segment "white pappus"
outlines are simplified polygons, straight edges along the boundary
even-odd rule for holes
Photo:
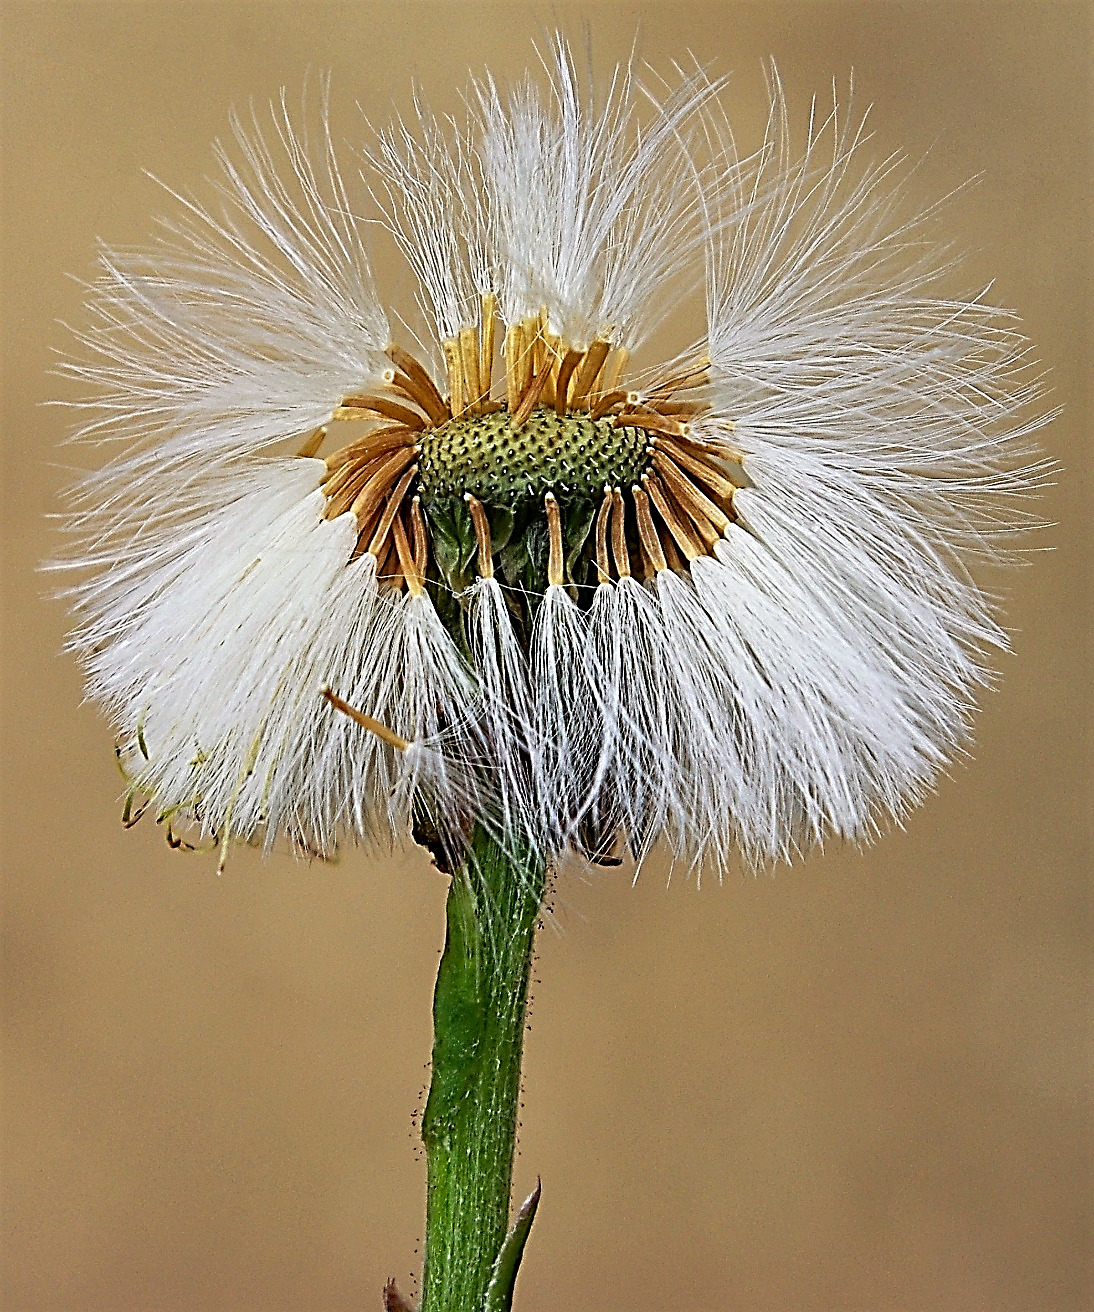
[[[920,801],[968,739],[974,700],[1006,638],[976,569],[1008,558],[1045,474],[1032,435],[1048,419],[1040,378],[1012,314],[949,290],[956,262],[912,197],[912,173],[898,156],[870,163],[861,121],[814,109],[798,144],[774,73],[766,134],[757,154],[741,157],[726,122],[726,85],[697,71],[649,85],[623,65],[599,98],[559,38],[540,81],[473,83],[465,125],[436,121],[424,107],[365,146],[360,171],[342,172],[327,124],[310,137],[281,104],[234,129],[209,202],[174,196],[174,213],[147,251],[103,251],[89,293],[90,321],[63,372],[81,384],[82,438],[115,442],[119,453],[72,489],[68,521],[78,651],[90,691],[117,724],[130,819],[141,802],[213,843],[282,837],[323,856],[344,840],[457,832],[479,817],[551,860],[569,846],[598,861],[627,849],[640,861],[660,837],[677,857],[715,867],[786,859],[831,835],[861,841]],[[371,214],[389,228],[419,282],[419,306],[436,340],[401,344],[377,295],[365,239]],[[656,365],[638,354],[670,310],[705,291],[706,321],[672,360]]]

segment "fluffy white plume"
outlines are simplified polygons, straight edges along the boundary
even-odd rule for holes
[[[1047,419],[1026,344],[1008,313],[950,291],[955,261],[933,235],[937,216],[910,205],[911,175],[897,158],[868,162],[860,122],[815,115],[796,155],[781,88],[773,78],[768,133],[757,157],[738,158],[718,101],[725,88],[699,73],[645,96],[631,67],[618,70],[598,108],[559,40],[544,94],[531,79],[505,95],[490,78],[473,85],[467,127],[440,127],[424,109],[367,147],[368,185],[351,200],[324,126],[316,143],[293,130],[282,103],[268,128],[235,126],[237,151],[220,150],[216,210],[183,198],[154,250],[102,256],[82,358],[64,368],[91,389],[83,435],[125,441],[121,455],[73,492],[74,565],[89,571],[74,590],[89,690],[118,723],[127,768],[164,817],[183,813],[210,836],[288,835],[307,850],[330,853],[341,839],[401,836],[413,821],[453,832],[477,815],[551,858],[572,843],[599,860],[621,836],[639,861],[662,835],[678,858],[723,868],[737,850],[751,863],[789,857],[832,834],[861,841],[920,800],[967,739],[975,697],[1005,636],[972,568],[1005,558],[1045,468],[1032,462],[1031,434]],[[587,596],[554,581],[521,632],[517,604],[494,577],[480,578],[462,599],[464,628],[454,629],[437,588],[384,589],[353,513],[326,515],[325,461],[279,454],[327,420],[346,395],[382,385],[389,328],[374,292],[359,218],[371,194],[406,255],[442,339],[455,339],[490,294],[508,325],[543,313],[544,330],[582,348],[610,325],[615,346],[638,343],[685,288],[707,286],[709,376],[688,433],[736,486],[728,528],[689,564],[601,581]],[[410,745],[403,753],[321,700],[326,686]]]
[[[158,480],[165,468],[189,474],[294,438],[325,421],[341,394],[372,383],[387,364],[382,355],[391,338],[386,317],[377,300],[363,240],[330,139],[324,97],[318,141],[293,126],[283,99],[265,126],[255,113],[248,125],[233,116],[234,149],[217,145],[218,174],[207,205],[177,194],[175,216],[161,222],[158,240],[149,250],[101,251],[98,276],[88,287],[91,323],[81,335],[84,357],[61,366],[64,372],[90,387],[78,405],[89,413],[80,435],[124,441],[122,477]],[[107,495],[115,469],[108,466],[105,487],[95,480],[88,485],[89,503]]]
[[[536,314],[546,305],[552,329],[571,342],[585,345],[609,325],[623,344],[636,346],[669,308],[657,289],[694,275],[695,256],[709,236],[702,223],[704,198],[694,185],[696,165],[686,147],[699,136],[702,106],[719,88],[700,75],[684,80],[641,133],[636,127],[636,83],[630,66],[617,69],[598,109],[592,84],[582,92],[568,47],[560,38],[555,43],[550,97],[546,100],[530,77],[504,101],[492,79],[476,88],[482,116],[482,170],[493,216],[503,314],[511,322]]]
[[[660,110],[639,127],[639,109],[654,93],[639,86],[631,65],[617,68],[599,104],[592,76],[583,88],[568,45],[559,37],[544,65],[551,79],[545,95],[531,75],[506,94],[489,78],[472,84],[473,114],[466,129],[439,123],[418,102],[414,121],[380,134],[368,160],[381,177],[382,203],[389,226],[421,281],[424,305],[443,340],[474,320],[481,292],[496,292],[505,319],[512,324],[547,309],[551,329],[572,343],[586,345],[603,329],[612,328],[617,341],[634,347],[670,309],[659,288],[695,285],[702,276],[702,255],[710,236],[709,215],[726,178],[706,161],[703,189],[696,185],[701,166],[691,151],[706,134],[703,110],[722,87],[699,72],[681,79],[678,88],[659,90]]]

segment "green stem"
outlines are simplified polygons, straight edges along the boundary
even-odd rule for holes
[[[434,995],[434,1039],[431,1085],[421,1127],[428,1163],[427,1224],[421,1312],[482,1312],[488,1284],[508,1226],[529,973],[535,931],[546,873],[540,862],[505,852],[482,828],[478,828],[465,865],[452,876],[447,902],[447,935]]]

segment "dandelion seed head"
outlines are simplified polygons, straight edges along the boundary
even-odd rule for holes
[[[741,158],[726,123],[725,85],[699,72],[644,88],[630,65],[601,88],[583,84],[561,39],[547,64],[547,88],[530,79],[505,94],[488,78],[473,85],[466,124],[436,121],[424,106],[365,147],[365,191],[358,195],[339,166],[324,96],[318,132],[296,124],[283,96],[269,119],[236,120],[208,205],[180,194],[153,250],[102,253],[89,296],[91,322],[65,372],[81,385],[82,437],[119,443],[118,455],[72,490],[73,646],[118,729],[127,822],[146,804],[167,824],[188,822],[198,843],[288,839],[308,854],[329,855],[341,842],[439,834],[447,853],[476,822],[551,860],[571,848],[593,861],[642,860],[661,839],[678,859],[715,865],[788,859],[833,836],[864,842],[920,802],[968,740],[976,699],[1007,636],[975,571],[1010,558],[1045,470],[1032,441],[1049,417],[1029,348],[1010,313],[952,290],[955,265],[900,158],[869,159],[859,118],[814,110],[800,146],[776,76],[761,149]],[[413,269],[437,342],[400,345],[374,283],[366,239],[372,204]],[[675,358],[635,369],[631,357],[687,290],[706,288],[706,318]]]

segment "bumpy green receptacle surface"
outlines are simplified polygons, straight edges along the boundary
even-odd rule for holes
[[[644,429],[615,425],[611,417],[594,420],[587,416],[569,415],[561,419],[552,409],[537,409],[520,428],[514,427],[506,410],[486,415],[461,417],[424,433],[420,439],[419,478],[425,501],[461,498],[467,491],[487,505],[509,505],[542,497],[546,492],[599,499],[605,485],[628,487],[639,478],[649,464],[649,440]]]

